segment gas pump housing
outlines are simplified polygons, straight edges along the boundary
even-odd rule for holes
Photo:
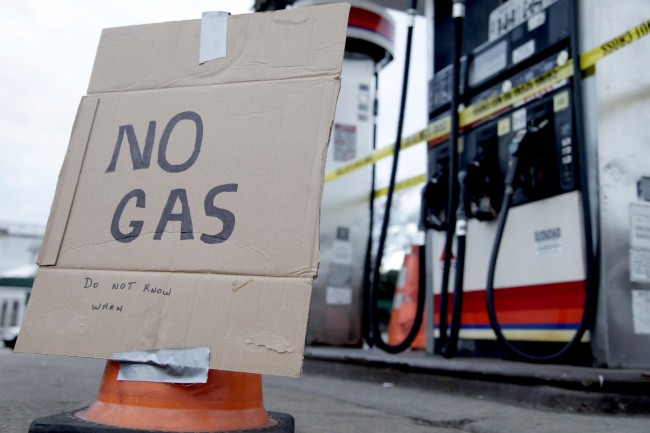
[[[598,312],[570,361],[622,367],[648,367],[650,328],[650,252],[642,233],[650,229],[650,203],[644,185],[648,185],[648,171],[643,172],[640,149],[645,134],[633,120],[650,110],[650,104],[639,97],[627,100],[623,95],[634,93],[629,83],[617,76],[613,62],[624,69],[632,81],[647,86],[649,81],[624,67],[633,63],[633,53],[621,64],[614,61],[580,80],[564,79],[532,99],[523,100],[485,119],[463,127],[458,143],[459,169],[467,172],[467,209],[471,218],[467,225],[467,251],[465,256],[464,297],[459,346],[467,354],[482,356],[504,355],[495,345],[485,307],[487,264],[496,229],[496,217],[501,207],[503,181],[513,149],[511,147],[516,132],[544,123],[543,132],[536,137],[536,145],[519,159],[524,169],[519,173],[495,271],[495,310],[507,338],[532,353],[542,354],[571,340],[583,315],[589,277],[594,283],[593,290],[598,290]],[[545,0],[467,0],[463,36],[460,91],[463,105],[496,95],[565,63],[573,57],[572,44],[580,38],[580,53],[638,23],[639,8],[650,9],[643,2],[628,0],[617,6],[605,1]],[[429,84],[429,118],[431,122],[447,115],[450,109],[451,2],[433,2],[433,74]],[[428,143],[428,177],[439,177],[448,160],[450,141],[443,139]],[[446,234],[434,231],[430,246],[434,263],[427,263],[434,275],[434,305],[437,307],[440,290],[440,261]],[[592,254],[599,258],[600,273],[586,265]],[[613,138],[614,131],[623,132],[627,140]],[[591,231],[586,216],[595,222]],[[436,197],[442,207],[446,197]],[[585,134],[577,134],[582,122]],[[441,312],[436,310],[434,328]],[[590,198],[590,208],[583,201]]]

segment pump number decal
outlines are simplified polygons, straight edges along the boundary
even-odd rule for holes
[[[526,21],[533,20],[533,23],[529,23],[529,32],[531,27],[536,29],[535,25],[539,25],[536,16],[558,0],[511,0],[506,2],[492,11],[489,16],[489,40],[491,41],[505,34]]]

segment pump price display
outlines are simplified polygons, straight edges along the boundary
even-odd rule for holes
[[[491,12],[489,18],[489,40],[492,41],[507,33],[516,27],[532,18],[544,10],[558,0],[511,0],[506,2]]]

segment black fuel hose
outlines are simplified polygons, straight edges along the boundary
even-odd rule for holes
[[[371,167],[371,186],[369,204],[369,228],[365,254],[363,279],[362,286],[364,300],[368,300],[371,287],[372,251],[372,244],[375,212],[374,208],[376,179],[376,167],[374,163]],[[372,150],[376,150],[378,107],[379,74],[376,67],[374,75],[375,90],[373,108],[373,129]],[[371,337],[371,332],[369,324],[370,310],[369,302],[364,302],[362,314],[362,337],[371,348],[374,343]]]
[[[454,294],[452,308],[452,316],[450,328],[450,334],[447,343],[441,350],[442,355],[446,358],[451,358],[456,355],[461,324],[461,319],[463,299],[466,240],[467,216],[465,206],[466,193],[465,180],[466,171],[460,171],[458,176],[459,188],[459,202],[456,214],[456,263],[454,289]]]
[[[585,299],[583,312],[578,327],[571,340],[555,352],[547,355],[539,356],[528,354],[514,347],[505,337],[496,316],[494,304],[494,277],[499,248],[512,198],[514,173],[518,164],[518,157],[514,157],[509,172],[512,176],[506,184],[506,192],[504,196],[491,256],[487,282],[486,297],[487,307],[491,325],[500,343],[512,353],[525,360],[532,362],[548,362],[557,360],[565,356],[578,346],[587,330],[593,325],[597,303],[597,283],[599,274],[598,261],[598,248],[595,243],[592,225],[586,149],[587,145],[582,120],[582,74],[579,62],[580,57],[579,28],[579,15],[578,0],[573,0],[570,10],[571,30],[571,36],[570,48],[573,61],[573,89],[574,124],[577,143],[574,147],[577,154],[573,156],[578,161],[579,189],[581,193],[582,208],[585,243]]]
[[[537,356],[526,353],[514,346],[505,336],[496,314],[494,296],[494,284],[497,260],[502,239],[515,187],[515,179],[519,179],[520,161],[521,156],[530,151],[528,147],[533,146],[533,136],[548,124],[548,120],[544,120],[538,127],[532,127],[527,130],[522,130],[515,137],[512,147],[516,149],[511,157],[509,168],[505,180],[505,189],[502,206],[499,215],[495,237],[489,263],[486,288],[486,303],[490,324],[496,335],[499,342],[513,354],[522,359],[532,362],[549,362],[562,357],[579,344],[587,328],[589,317],[589,313],[586,307],[583,313],[583,319],[579,327],[571,340],[556,352],[546,355]]]
[[[396,345],[391,345],[383,341],[379,327],[378,306],[378,298],[380,275],[380,269],[384,251],[390,219],[390,214],[395,187],[397,169],[402,137],[407,94],[414,21],[417,5],[417,0],[411,0],[407,12],[409,21],[408,25],[406,41],[404,70],[397,130],[393,153],[393,158],[385,208],[374,266],[372,271],[371,288],[369,293],[370,315],[370,340],[379,348],[389,353],[398,353],[408,349],[420,330],[424,309],[424,295],[423,290],[419,290],[415,320],[411,329],[404,340]]]
[[[580,63],[580,49],[579,0],[573,0],[572,8],[570,8],[571,18],[571,57],[573,61],[573,96],[574,122],[577,142],[575,148],[577,154],[573,156],[578,160],[579,187],[581,196],[585,241],[585,300],[583,313],[576,335],[581,338],[574,338],[572,347],[576,345],[587,330],[592,327],[596,317],[598,282],[600,277],[599,262],[599,249],[598,244],[594,238],[589,185],[587,150],[587,143],[585,135],[585,129],[583,121],[582,74]]]
[[[459,118],[458,109],[460,102],[459,88],[460,82],[460,63],[462,48],[463,23],[465,14],[465,0],[453,0],[452,7],[452,15],[454,28],[452,80],[451,87],[451,128],[449,146],[448,172],[449,176],[449,187],[447,209],[448,220],[447,224],[441,285],[439,323],[439,342],[441,346],[441,353],[448,358],[452,357],[456,354],[460,324],[460,313],[462,309],[462,270],[460,278],[461,285],[455,284],[454,297],[454,304],[452,310],[452,324],[449,337],[447,336],[448,288],[450,278],[454,232],[456,228],[456,210],[459,206],[458,159]],[[458,277],[460,261],[461,257],[457,255],[456,265],[457,265],[456,273]],[[461,242],[463,249],[465,240],[464,235]],[[464,262],[464,250],[462,257]]]

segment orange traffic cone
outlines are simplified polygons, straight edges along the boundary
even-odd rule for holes
[[[396,286],[391,314],[389,319],[388,342],[392,345],[396,345],[402,342],[409,333],[414,322],[416,314],[419,285],[419,245],[413,245],[410,253],[405,255],[402,269]],[[426,345],[425,324],[423,320],[415,340],[410,345],[411,349],[424,349]]]
[[[118,381],[119,363],[108,360],[96,399],[88,408],[34,420],[30,427],[29,433],[61,432],[72,433],[135,433],[155,431],[174,432],[246,432],[261,429],[265,432],[294,432],[294,421],[292,415],[268,412],[263,407],[261,374],[209,370],[207,383],[186,385],[154,382]]]

